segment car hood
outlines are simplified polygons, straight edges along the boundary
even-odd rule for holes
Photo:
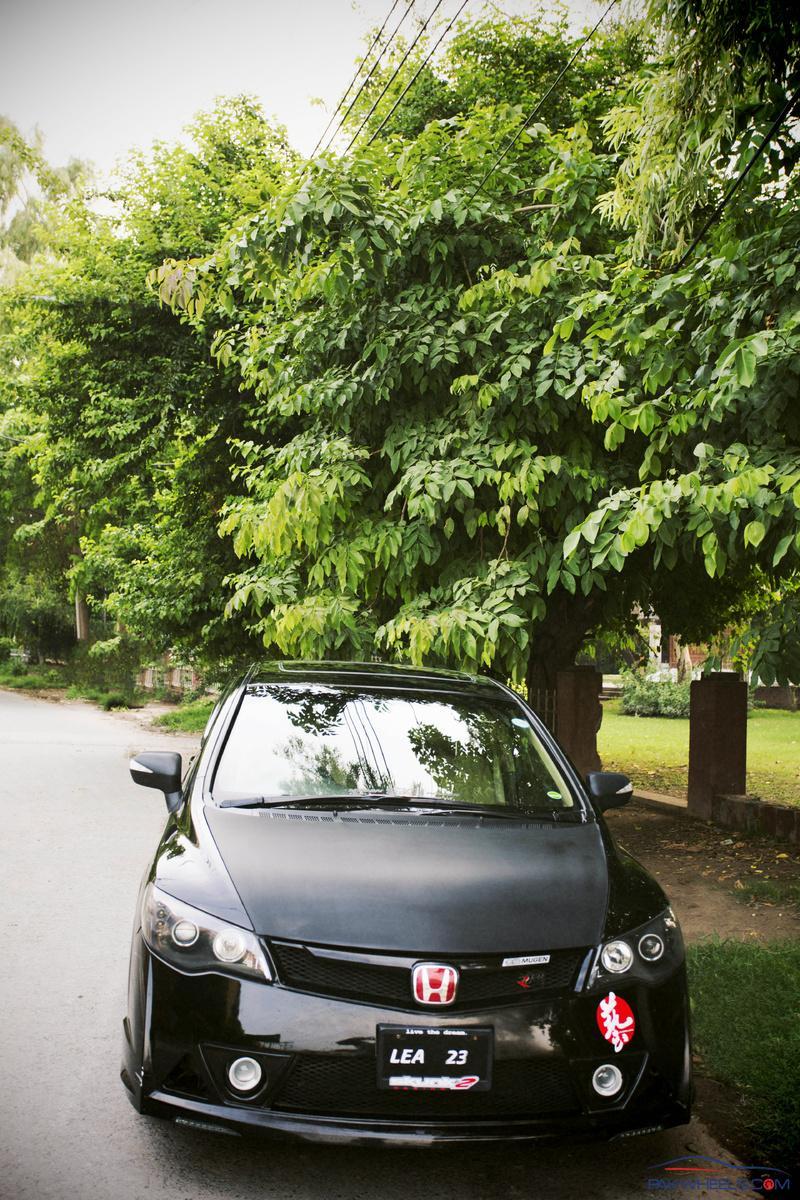
[[[347,814],[207,808],[204,813],[230,875],[258,934],[331,946],[430,954],[521,952],[587,946],[601,939],[608,893],[608,868],[600,831],[596,824],[563,824],[406,814]]]

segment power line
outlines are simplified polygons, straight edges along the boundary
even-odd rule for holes
[[[405,63],[424,33],[428,25],[442,4],[443,0],[437,0],[433,9],[421,27],[414,40],[409,47],[392,75],[373,104],[346,148],[345,154],[348,153],[359,136],[380,102],[383,98],[400,72]]]
[[[505,159],[524,131],[530,124],[571,66],[579,56],[586,45],[590,41],[613,7],[617,4],[619,0],[612,0],[596,23],[577,48],[548,89],[535,105],[532,111],[492,164],[487,172],[468,198],[467,204],[471,203],[481,190],[499,165]]]
[[[371,145],[375,139],[390,119],[423,70],[435,53],[444,38],[450,31],[469,0],[463,0],[458,10],[406,86],[397,98],[391,108],[368,140],[367,145]]]
[[[735,180],[728,188],[722,198],[684,254],[673,271],[680,270],[711,228],[719,219],[730,201],[774,136],[791,113],[799,97],[797,95],[788,99],[783,106],[746,165]]]
[[[390,10],[378,32],[369,47],[362,61],[358,66],[347,88],[336,105],[326,126],[310,156],[312,158],[316,155],[317,151],[324,140],[338,113],[351,91],[364,65],[368,60],[371,53],[383,33],[390,18],[400,0],[394,0]]]
[[[357,91],[327,142],[324,148],[327,149],[347,119],[378,66],[381,60],[413,8],[414,0],[405,0],[406,7],[394,29],[376,57],[368,73],[361,83]],[[314,157],[346,100],[366,62],[384,31],[392,15],[400,0],[395,0],[378,33],[373,41],[362,62],[357,69],[350,84],[333,113],[327,126],[310,157]]]

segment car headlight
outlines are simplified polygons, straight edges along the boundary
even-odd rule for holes
[[[252,932],[214,917],[168,895],[150,883],[145,890],[142,912],[142,931],[148,947],[160,958],[181,971],[193,973],[219,973],[241,975],[264,981],[273,979],[266,955],[257,938]]]
[[[616,974],[628,971],[632,965],[634,960],[633,952],[629,944],[620,938],[607,943],[603,947],[601,953],[601,964],[606,971]]]
[[[654,920],[610,940],[602,945],[588,982],[589,987],[599,980],[617,979],[635,977],[646,981],[673,969],[683,960],[684,952],[681,931],[672,909],[668,908]]]

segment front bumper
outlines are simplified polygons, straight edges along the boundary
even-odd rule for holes
[[[221,1132],[266,1134],[307,1141],[428,1146],[438,1144],[534,1140],[562,1135],[612,1138],[688,1122],[691,1096],[691,1066],[685,974],[682,967],[657,987],[635,984],[623,993],[636,1014],[636,1036],[618,1053],[601,1037],[596,1020],[597,1003],[604,993],[563,993],[475,1012],[438,1014],[394,1009],[312,995],[280,986],[214,975],[186,976],[161,963],[138,938],[134,946],[122,1076],[133,1104],[140,1111]],[[495,1031],[495,1076],[491,1092],[389,1094],[376,1088],[375,1035],[378,1024],[456,1026],[491,1025]],[[235,1096],[226,1081],[226,1063],[243,1053],[258,1058],[267,1082],[251,1100]],[[590,1084],[594,1069],[607,1061],[621,1068],[625,1082],[620,1095],[610,1100],[595,1095]]]

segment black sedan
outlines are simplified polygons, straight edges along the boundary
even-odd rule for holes
[[[198,757],[182,782],[179,754],[143,753],[130,763],[135,781],[165,792],[169,819],[140,891],[132,945],[122,1079],[137,1110],[224,1132],[262,1131],[300,1139],[403,1144],[530,1139],[559,1133],[629,1137],[689,1120],[691,1067],[684,951],[679,927],[657,882],[610,838],[601,811],[627,801],[631,788],[625,776],[596,773],[582,781],[542,723],[515,692],[492,680],[448,672],[366,664],[285,664],[254,668],[222,696],[207,726]]]

